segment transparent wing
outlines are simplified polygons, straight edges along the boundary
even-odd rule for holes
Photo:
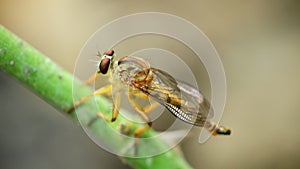
[[[203,126],[206,120],[207,119],[213,116],[213,112],[209,112],[210,108],[210,104],[197,89],[190,85],[186,83],[176,80],[170,75],[166,72],[155,68],[150,68],[150,72],[152,73],[153,78],[151,82],[142,86],[138,86],[139,89],[150,96],[155,100],[165,107],[174,115],[178,118],[188,123],[198,126]]]

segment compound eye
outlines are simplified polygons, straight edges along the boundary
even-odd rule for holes
[[[109,50],[105,52],[105,55],[112,56],[113,56],[114,52],[114,50]]]
[[[109,58],[105,58],[103,59],[102,59],[99,65],[99,69],[101,71],[98,73],[106,74],[108,71],[110,64],[110,59]]]

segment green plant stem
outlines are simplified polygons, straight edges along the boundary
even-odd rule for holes
[[[77,97],[81,97],[91,93],[91,89],[87,86],[83,85],[81,81],[55,64],[55,63],[25,42],[20,39],[0,25],[0,69],[7,73],[11,76],[15,78],[23,84],[29,89],[34,92],[44,100],[55,107],[58,110],[66,114],[66,110],[73,104],[72,86],[77,89]],[[171,150],[153,157],[141,158],[137,158],[121,157],[125,162],[134,168],[139,169],[163,169],[170,168],[175,169],[192,168],[185,160],[184,158],[173,150]],[[120,145],[120,141],[112,136],[110,134],[110,127],[97,119],[90,129],[95,135],[100,137],[113,147]],[[98,111],[97,107],[91,105],[91,102],[88,102],[80,107],[80,111],[87,112],[85,117],[87,120],[94,117],[94,113]],[[109,103],[105,98],[98,96],[100,97],[94,97],[100,106],[98,108],[106,114],[110,115],[110,110],[106,108]],[[148,151],[165,145],[164,141],[159,140],[149,143],[149,145],[143,146],[138,151]],[[124,119],[118,120],[110,126],[117,130],[120,124]],[[70,115],[74,120],[79,121],[76,115],[73,111]],[[147,137],[152,136],[154,132],[151,129],[146,135]],[[131,124],[135,128],[139,127],[135,124]]]

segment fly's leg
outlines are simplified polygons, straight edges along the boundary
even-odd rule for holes
[[[112,94],[113,92],[112,97],[113,97],[112,106],[112,116],[111,118],[101,112],[98,112],[95,117],[90,120],[87,125],[90,126],[96,121],[99,117],[102,118],[108,122],[113,122],[117,119],[120,109],[121,97],[121,93],[118,91],[113,91]]]
[[[101,74],[97,72],[95,73],[87,80],[83,82],[85,85],[89,85],[95,81],[100,75]],[[109,93],[104,93],[104,95],[108,97],[109,96],[111,96],[111,92],[107,92]],[[108,79],[110,76],[111,75],[108,75]]]
[[[135,139],[134,150],[134,155],[137,156],[138,152],[138,147],[140,139],[140,137],[139,137],[142,133],[151,128],[152,124],[152,122],[149,122],[147,123],[148,125],[138,129],[134,132]]]
[[[147,130],[151,128],[152,124],[151,120],[150,119],[147,114],[143,111],[143,108],[136,103],[133,98],[133,94],[132,93],[128,93],[128,99],[130,103],[132,106],[144,121],[147,122],[147,126],[145,126],[136,130],[134,133],[135,141],[135,149],[134,154],[137,155],[139,140],[140,135],[146,131]]]
[[[145,113],[143,108],[137,103],[135,102],[133,96],[135,96],[131,93],[128,93],[128,99],[131,105],[136,111],[145,122],[149,122],[149,118],[146,113]]]
[[[159,103],[157,102],[152,103],[154,104],[150,104],[143,108],[143,112],[146,113],[148,113],[152,110],[159,106]]]
[[[101,112],[98,112],[95,117],[92,118],[87,124],[88,127],[90,127],[99,117],[102,118],[108,122],[112,122],[111,119],[112,118],[110,118],[106,115]]]
[[[136,103],[131,103],[132,105],[135,104],[137,106],[139,106],[140,110],[145,113],[148,113],[152,110],[159,106],[159,103],[157,102],[150,103],[149,101],[150,104],[142,108],[143,107],[141,107]],[[134,95],[136,97],[147,100],[150,100],[150,97],[147,95],[141,92],[137,92],[131,95]],[[133,100],[132,97],[131,99]]]
[[[118,92],[113,91],[112,96],[113,100],[112,111],[112,116],[111,121],[113,122],[117,119],[120,109],[121,98],[121,94],[118,90]]]
[[[88,80],[84,81],[84,84],[87,85],[88,85],[95,81],[100,75],[101,74],[97,72],[93,74]]]
[[[133,96],[134,95],[136,97],[138,97],[144,99],[149,99],[149,96],[147,94],[140,92],[135,92],[131,90],[129,90],[130,94],[131,92]]]
[[[111,92],[112,88],[112,85],[108,85],[106,86],[105,86],[97,90],[91,94],[83,97],[74,103],[72,107],[67,110],[67,113],[70,113],[77,107],[81,104],[83,103],[90,98],[97,95],[105,94]]]

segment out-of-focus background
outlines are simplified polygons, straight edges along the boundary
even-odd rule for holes
[[[84,44],[87,40],[98,28],[119,17],[138,12],[147,12],[151,11],[170,13],[186,19],[194,24],[206,34],[215,46],[222,60],[227,78],[227,98],[225,110],[221,123],[231,127],[234,133],[229,137],[214,137],[204,144],[198,144],[198,133],[192,134],[181,143],[182,150],[186,158],[194,168],[300,168],[300,135],[299,131],[300,107],[300,79],[299,75],[300,69],[300,3],[296,0],[266,0],[240,1],[236,0],[226,1],[178,1],[121,1],[95,0],[83,1],[59,0],[45,1],[29,0],[25,1],[7,0],[0,0],[0,23],[72,73],[75,66],[75,60]],[[1,114],[0,123],[0,168],[12,169],[17,168],[70,168],[74,169],[89,168],[129,168],[115,156],[101,149],[90,140],[79,126],[47,104],[4,73],[0,71],[0,110]],[[161,42],[154,37],[147,37],[156,43],[145,42],[144,47],[151,47],[154,43],[157,47],[173,49],[168,43]],[[140,45],[141,37],[128,42],[131,46]],[[203,82],[204,93],[209,93],[209,82]],[[126,53],[126,43],[120,48],[120,53]],[[179,55],[186,55],[185,51],[176,50]],[[208,77],[204,73],[203,80]],[[200,73],[198,80],[202,78]]]

